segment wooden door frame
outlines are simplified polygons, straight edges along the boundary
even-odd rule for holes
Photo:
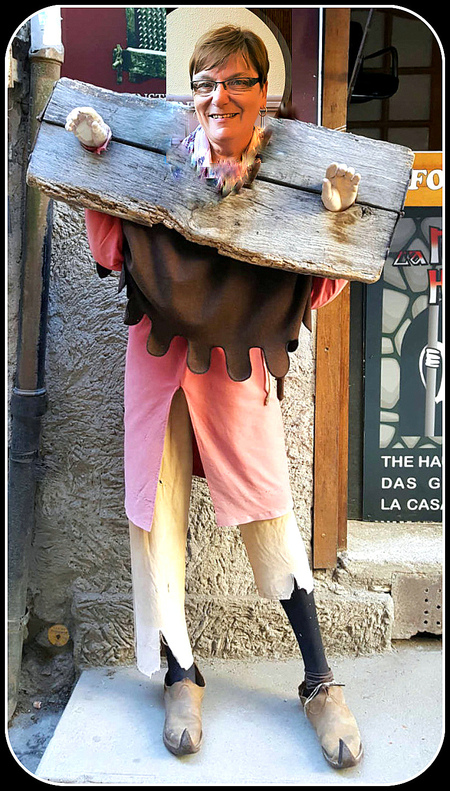
[[[314,445],[313,542],[313,569],[335,568],[338,550],[346,547],[347,531],[348,475],[349,330],[350,324],[350,286],[348,285],[332,302],[318,310],[316,316],[316,379]],[[350,24],[350,8],[324,8],[323,45],[323,62],[322,125],[331,128],[345,130],[347,118],[348,53]]]

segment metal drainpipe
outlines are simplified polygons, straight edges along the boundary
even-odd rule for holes
[[[26,607],[27,597],[29,557],[34,524],[36,478],[42,416],[46,412],[47,399],[44,381],[45,373],[45,353],[52,211],[52,202],[36,188],[27,187],[25,195],[25,212],[22,248],[22,273],[16,374],[11,399],[11,431],[8,484],[8,717],[12,716],[16,707],[24,637],[28,615]],[[43,111],[56,81],[60,78],[64,52],[60,39],[60,25],[59,8],[54,6],[31,19],[30,78],[30,144],[34,141],[38,128],[38,115]],[[51,46],[47,44],[49,26],[53,37]],[[48,11],[51,18],[45,16]]]

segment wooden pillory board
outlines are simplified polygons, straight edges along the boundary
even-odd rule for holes
[[[398,217],[403,208],[414,156],[411,150],[402,146],[286,119],[270,119],[272,138],[263,155],[263,163],[252,188],[221,198],[210,184],[201,179],[172,142],[185,136],[189,111],[181,105],[131,94],[121,94],[63,77],[57,83],[42,116],[27,172],[27,182],[57,200],[118,216],[145,225],[161,222],[174,228],[189,240],[217,248],[220,253],[257,265],[276,267],[290,271],[371,283],[380,277]],[[362,175],[357,204],[343,212],[329,212],[323,206],[320,195],[326,168],[333,162],[344,162]],[[67,114],[76,106],[93,106],[112,130],[112,139],[107,150],[99,156],[83,149],[73,134],[64,129]]]

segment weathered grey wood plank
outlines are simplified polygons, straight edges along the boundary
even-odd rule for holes
[[[185,136],[187,111],[180,105],[130,94],[121,94],[65,78],[58,81],[44,113],[29,165],[27,180],[56,199],[105,212],[148,225],[160,222],[174,228],[191,241],[216,247],[220,252],[253,264],[372,283],[380,276],[406,192],[414,154],[409,149],[296,121],[272,120],[273,136],[264,154],[264,161],[252,189],[222,199],[206,181],[200,181],[190,165],[185,150],[171,148],[171,140]],[[327,166],[333,161],[346,162],[362,174],[358,200],[354,207],[342,213],[327,212],[320,199],[321,185]],[[76,106],[93,106],[111,127],[114,136],[108,150],[99,157],[84,150],[64,126],[67,115]]]
[[[93,106],[113,131],[113,139],[132,145],[145,147],[165,153],[170,143],[172,137],[184,137],[186,133],[186,120],[188,112],[182,105],[161,99],[152,99],[133,94],[119,93],[92,85],[62,77],[56,84],[44,113],[44,121],[64,127],[66,118],[71,109],[78,106]]]
[[[283,183],[320,192],[327,167],[332,162],[345,163],[362,175],[357,203],[398,212],[402,209],[415,155],[409,148],[371,139],[345,132],[341,132],[298,121],[283,119],[270,119],[270,125],[273,130],[273,137],[264,155],[264,167],[260,169],[261,178],[276,178]]]
[[[273,138],[264,155],[264,163],[258,176],[259,180],[271,180],[298,188],[311,190],[320,193],[322,180],[329,164],[334,161],[350,164],[362,177],[357,203],[399,212],[402,208],[414,158],[413,152],[408,148],[347,133],[332,130],[303,122],[284,119],[269,119],[268,123],[273,131]],[[93,105],[113,130],[113,139],[135,146],[142,146],[166,151],[172,137],[185,136],[188,111],[179,104],[127,94],[120,94],[63,77],[57,84],[45,113],[45,121],[64,125],[67,114],[75,106],[86,104]]]
[[[192,241],[216,247],[220,252],[250,263],[331,277],[342,277],[371,283],[379,278],[396,220],[394,212],[357,205],[343,213],[331,213],[324,208],[318,194],[257,180],[251,190],[244,190],[223,200],[212,189],[198,179],[190,166],[176,168],[157,153],[116,142],[100,157],[84,151],[75,138],[59,126],[43,123],[29,166],[28,183],[44,190],[55,199],[102,211],[146,224],[161,222],[177,230]]]

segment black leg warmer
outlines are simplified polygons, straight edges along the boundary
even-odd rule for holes
[[[320,683],[333,681],[333,674],[328,665],[323,645],[313,592],[308,594],[304,589],[300,589],[294,580],[294,590],[289,600],[280,600],[296,636],[304,662],[306,687],[307,694]]]

